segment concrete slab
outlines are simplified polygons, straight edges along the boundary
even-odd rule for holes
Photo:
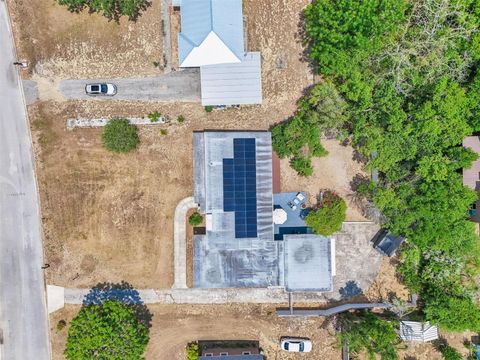
[[[47,285],[47,298],[48,312],[49,314],[54,312],[64,307],[65,303],[65,291],[64,287],[57,286],[51,285]]]

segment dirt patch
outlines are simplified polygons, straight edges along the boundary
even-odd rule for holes
[[[71,13],[63,6],[52,0],[7,0],[13,23],[19,58],[28,60],[31,73],[35,72],[42,77],[56,78],[113,77],[150,75],[160,73],[152,63],[162,58],[163,49],[162,44],[160,10],[160,0],[153,0],[151,5],[140,17],[136,23],[122,18],[118,24],[98,14],[88,14],[88,10],[79,14]]]
[[[354,159],[354,149],[350,146],[343,146],[336,140],[323,140],[322,144],[329,153],[327,156],[319,158],[313,158],[312,163],[314,170],[313,176],[307,178],[299,176],[289,165],[289,160],[285,159],[281,160],[281,187],[282,191],[306,191],[309,196],[309,200],[311,204],[317,203],[316,197],[321,189],[329,189],[333,190],[347,202],[346,221],[364,221],[368,220],[362,214],[361,202],[356,198],[355,193],[352,189],[351,183],[355,176],[359,174],[364,176],[368,176],[363,170],[363,165]]]

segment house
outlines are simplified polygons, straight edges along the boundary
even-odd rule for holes
[[[178,36],[178,53],[180,68],[200,68],[202,106],[208,106],[262,104],[261,69],[261,57],[259,52],[245,52],[242,8],[242,0],[183,0],[175,4],[180,6],[181,22],[181,31]]]
[[[420,322],[410,321],[400,321],[400,336],[402,340],[407,341],[413,341],[426,342],[438,339],[438,327],[430,325],[428,321],[424,323]]]
[[[199,360],[264,360],[264,356],[260,352],[258,341],[252,341],[237,340],[233,341],[199,341],[200,355]]]
[[[195,287],[206,288],[225,288],[282,286],[291,291],[331,291],[333,287],[335,240],[314,234],[306,229],[302,216],[306,199],[304,192],[273,194],[271,133],[264,131],[204,131],[193,133],[194,198],[205,218],[206,228],[204,234],[193,235],[193,282]]]
[[[480,159],[478,159],[472,163],[472,166],[468,169],[463,168],[463,185],[466,186],[475,191],[480,195]],[[463,147],[470,149],[476,153],[480,156],[480,136],[468,136],[463,141]],[[480,196],[476,203],[472,204],[471,208],[469,212],[472,221],[480,224],[480,213],[476,210],[480,208]]]

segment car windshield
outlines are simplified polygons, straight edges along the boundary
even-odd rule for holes
[[[289,350],[289,344],[287,341],[284,345],[284,349],[287,350]]]
[[[101,84],[101,92],[103,93],[107,93],[107,89],[108,89],[106,84]]]
[[[299,351],[302,352],[304,351],[304,344],[305,343],[301,342],[299,344]]]
[[[100,88],[99,87],[98,85],[92,85],[91,87],[91,91],[94,92],[98,92]]]

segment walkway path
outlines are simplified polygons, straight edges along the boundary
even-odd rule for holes
[[[179,202],[175,210],[174,221],[174,283],[173,288],[187,288],[186,277],[186,216],[189,209],[196,208],[199,206],[194,202],[194,197],[188,197]]]
[[[0,358],[7,360],[25,360],[29,359],[42,360],[50,359],[50,350],[43,270],[43,255],[41,226],[32,150],[32,146],[23,93],[18,73],[13,64],[16,59],[14,45],[5,1],[0,1],[0,257],[0,335],[4,337],[0,344]]]
[[[65,80],[60,83],[59,89],[63,96],[69,99],[98,100],[130,100],[135,101],[196,102],[200,102],[200,75],[198,69],[186,69],[181,71],[171,72],[162,76],[138,78],[95,79],[81,80]],[[108,82],[117,85],[117,94],[113,96],[90,96],[85,93],[85,85],[89,83],[95,83],[98,82]]]
[[[172,2],[171,0],[163,0],[160,7],[162,22],[163,30],[162,28],[163,38],[164,72],[169,74],[172,70],[172,63],[171,40],[171,33],[170,14]]]
[[[175,289],[145,289],[137,290],[142,301],[147,304],[161,303],[162,304],[214,304],[237,303],[259,303],[282,304],[288,304],[288,293],[284,288],[278,287],[272,288],[240,288],[218,289],[201,289],[197,288]],[[52,312],[60,308],[65,304],[82,304],[84,297],[91,289],[85,289],[61,288],[54,286],[48,286],[48,292],[49,298],[55,301],[56,306],[49,309]],[[292,301],[295,303],[322,303],[327,301],[323,294],[318,292],[309,292],[307,293],[298,293],[292,294]]]

